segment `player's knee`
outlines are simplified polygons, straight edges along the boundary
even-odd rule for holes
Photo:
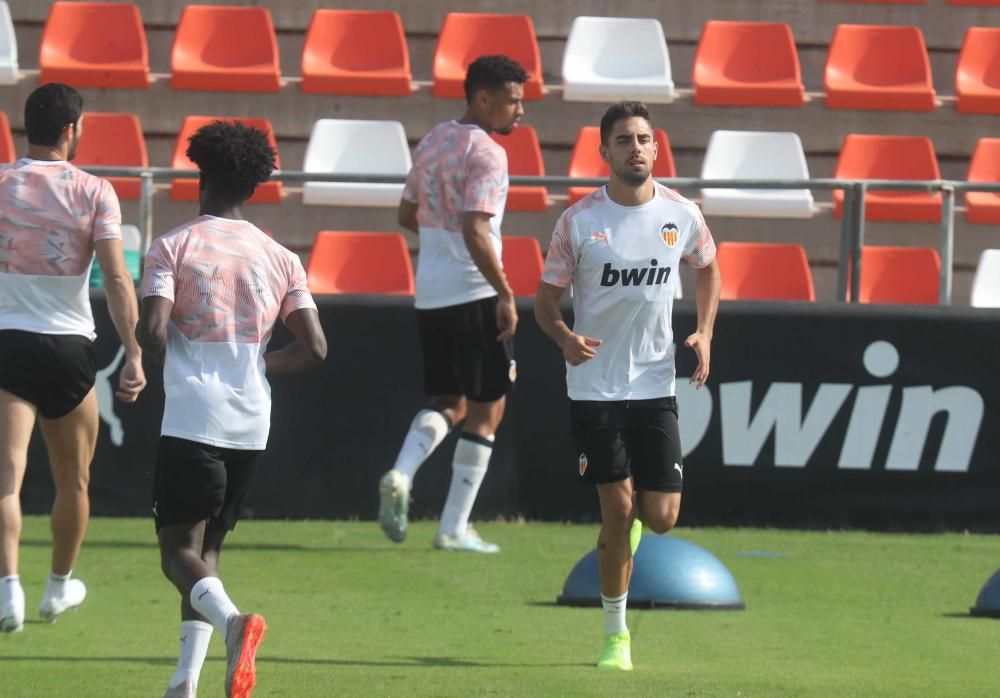
[[[607,528],[627,530],[631,527],[634,516],[633,504],[627,500],[622,500],[624,501],[605,504],[602,508],[602,523]]]
[[[659,534],[663,534],[668,532],[675,526],[679,516],[679,508],[677,507],[668,505],[657,510],[643,519],[643,524],[653,532]]]
[[[66,468],[54,474],[53,481],[55,488],[59,491],[69,492],[86,493],[89,486],[89,473],[86,469]]]

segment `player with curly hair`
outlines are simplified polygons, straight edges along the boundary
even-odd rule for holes
[[[200,216],[154,241],[146,258],[142,288],[143,301],[137,336],[147,354],[163,364],[165,403],[154,481],[154,513],[163,573],[181,593],[180,659],[165,696],[193,698],[213,628],[224,636],[227,651],[226,696],[251,696],[255,682],[255,654],[267,627],[261,615],[239,612],[219,580],[219,559],[224,538],[235,526],[252,475],[264,452],[270,425],[270,392],[266,375],[303,371],[325,360],[326,340],[299,258],[242,217],[241,207],[259,184],[269,180],[276,157],[263,132],[236,122],[215,121],[192,135],[187,154],[200,171]],[[283,349],[265,352],[272,329],[279,316],[295,339]]]

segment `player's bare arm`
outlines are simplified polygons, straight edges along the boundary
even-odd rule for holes
[[[559,308],[559,303],[565,289],[561,287],[541,282],[535,298],[535,306],[536,320],[542,329],[560,348],[566,361],[572,366],[577,366],[597,356],[596,348],[603,344],[600,340],[576,334],[566,324]]]
[[[698,365],[690,380],[698,389],[706,383],[710,372],[711,344],[720,297],[721,277],[717,261],[713,260],[708,266],[696,270],[696,300],[698,321],[697,330],[686,339],[685,346],[694,350],[698,360]]]
[[[418,204],[403,197],[398,208],[397,219],[398,224],[405,229],[413,233],[419,233],[418,214]]]
[[[146,296],[142,301],[142,313],[139,317],[139,323],[135,329],[135,337],[146,354],[152,357],[155,362],[162,366],[164,357],[167,351],[167,325],[170,321],[170,314],[174,308],[174,302],[168,298],[161,296]]]
[[[489,223],[492,214],[475,211],[468,211],[463,214],[463,237],[472,259],[483,276],[498,293],[497,319],[498,341],[506,341],[513,337],[516,330],[518,319],[513,292],[509,285],[493,247]]]
[[[294,336],[294,341],[281,349],[264,354],[266,372],[269,375],[285,374],[303,371],[318,365],[325,360],[327,353],[327,342],[319,319],[318,310],[311,308],[304,308],[291,312],[283,322]]]
[[[142,364],[142,352],[134,334],[138,318],[138,307],[134,285],[125,263],[122,241],[118,239],[104,239],[95,242],[94,247],[96,256],[104,278],[108,307],[115,328],[126,354],[125,363],[120,373],[119,385],[115,395],[124,402],[133,403],[147,384]]]

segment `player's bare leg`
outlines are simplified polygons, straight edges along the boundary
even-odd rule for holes
[[[85,600],[86,588],[82,581],[70,578],[89,520],[90,507],[88,494],[90,465],[94,456],[99,426],[98,404],[95,390],[91,389],[82,402],[67,415],[56,419],[40,419],[41,432],[46,444],[55,490],[51,522],[53,542],[51,572],[39,610],[43,619],[53,622],[65,611],[79,606]]]
[[[181,612],[179,657],[175,672],[169,681],[164,698],[192,698],[196,695],[201,672],[210,643],[213,627],[209,621],[192,607],[189,593],[181,593]],[[219,559],[221,548],[227,532],[223,526],[207,525],[202,538],[201,560],[205,563],[205,570],[210,576],[219,577]]]
[[[618,482],[599,484],[597,488],[601,507],[602,523],[598,539],[597,552],[602,601],[605,623],[605,641],[598,667],[631,670],[630,639],[626,624],[627,593],[633,565],[629,536],[635,516],[632,483],[630,478]]]
[[[262,616],[250,613],[241,614],[227,594],[218,575],[218,552],[221,548],[222,538],[203,521],[195,523],[163,526],[159,533],[162,571],[183,596],[188,598],[192,614],[204,617],[225,639],[227,651],[227,669],[225,685],[227,697],[251,696],[255,685],[255,656],[267,627]],[[217,541],[216,554],[212,556],[213,541]],[[211,554],[205,556],[206,543]]]
[[[6,391],[0,389],[0,632],[18,632],[23,628],[25,602],[23,590],[18,574],[18,547],[22,522],[20,503],[20,492],[27,464],[27,450],[36,416],[36,411],[34,406]]]
[[[447,435],[452,427],[465,419],[468,403],[463,395],[438,395],[429,397],[430,409],[421,410],[414,418],[393,467],[381,478],[379,486],[379,523],[385,534],[391,541],[398,542],[405,540],[408,523],[408,513],[412,483],[418,469]]]
[[[452,467],[452,477],[448,495],[442,514],[439,530],[434,541],[434,547],[446,550],[487,553],[499,553],[499,546],[481,539],[478,533],[469,525],[468,520],[491,457],[494,438],[504,414],[506,399],[502,397],[496,401],[488,402],[467,401],[468,409],[462,434],[456,446]]]
[[[637,516],[642,520],[643,524],[657,534],[663,534],[671,530],[675,525],[679,515],[681,504],[681,493],[667,493],[644,490],[639,490],[636,495]]]

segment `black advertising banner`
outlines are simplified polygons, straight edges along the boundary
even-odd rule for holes
[[[694,355],[681,344],[696,322],[693,301],[678,301],[674,317],[685,485],[681,524],[1000,530],[1000,312],[968,309],[877,307],[813,304],[723,303],[716,330],[709,387],[695,391],[685,379],[694,369]],[[373,518],[377,510],[377,478],[390,467],[413,414],[423,403],[415,311],[409,298],[340,296],[318,298],[330,348],[328,362],[309,373],[273,379],[272,429],[267,453],[248,502],[249,516],[289,518]],[[564,363],[534,322],[530,299],[523,299],[516,347],[518,378],[474,515],[480,518],[524,516],[531,519],[595,521],[598,514],[595,494],[577,481],[577,456],[570,437]],[[91,491],[94,515],[148,515],[163,396],[159,370],[147,365],[150,386],[135,406],[110,399],[122,356],[101,295],[94,295],[102,427],[92,473]],[[437,516],[447,491],[454,433],[433,454],[415,479],[413,515]],[[23,498],[26,511],[46,512],[51,503],[51,484],[40,439],[34,439]],[[283,331],[277,331],[273,343],[288,341]]]

